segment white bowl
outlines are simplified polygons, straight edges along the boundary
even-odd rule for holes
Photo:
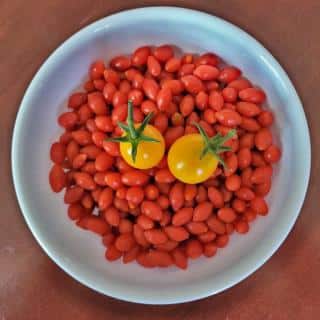
[[[216,17],[200,12],[178,8],[164,7],[151,7],[122,12],[102,19],[81,30],[60,46],[46,61],[35,76],[25,94],[16,121],[12,145],[12,166],[15,189],[22,212],[31,231],[45,252],[66,272],[85,285],[101,293],[124,300],[149,304],[169,304],[189,301],[201,298],[220,292],[244,279],[262,265],[277,249],[291,230],[301,208],[307,188],[310,169],[310,144],[308,128],[300,100],[288,76],[278,63],[264,47],[242,30]],[[268,198],[270,212],[268,216],[257,219],[246,236],[232,235],[229,246],[221,251],[212,259],[202,258],[190,263],[187,272],[175,268],[146,270],[135,264],[124,265],[119,262],[109,263],[104,258],[104,250],[99,237],[75,227],[68,219],[61,195],[53,194],[49,187],[48,178],[50,163],[48,155],[50,144],[56,139],[61,131],[56,122],[57,117],[65,107],[67,96],[84,82],[90,62],[98,58],[108,59],[117,54],[132,52],[136,47],[146,44],[158,45],[165,43],[175,44],[186,52],[200,52],[213,51],[230,63],[240,67],[245,75],[267,92],[269,106],[276,116],[274,131],[283,152],[281,162],[275,166],[272,190]]]

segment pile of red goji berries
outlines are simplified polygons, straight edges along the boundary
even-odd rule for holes
[[[233,66],[220,67],[220,60],[213,52],[197,56],[189,53],[181,57],[175,56],[171,46],[164,45],[153,49],[148,46],[138,48],[131,56],[118,56],[112,59],[107,67],[103,61],[95,61],[90,68],[89,79],[84,85],[84,91],[74,93],[69,97],[68,111],[59,116],[58,122],[65,130],[58,141],[52,144],[50,152],[51,159],[54,163],[49,175],[50,186],[55,193],[65,189],[64,201],[68,206],[68,215],[80,227],[101,235],[103,243],[106,247],[106,258],[111,261],[121,258],[124,263],[135,261],[145,267],[166,267],[173,265],[186,269],[189,258],[194,259],[203,255],[209,257],[214,256],[218,248],[226,247],[233,231],[243,234],[249,232],[249,224],[259,215],[267,215],[268,207],[264,197],[271,189],[272,165],[280,159],[280,149],[274,145],[270,127],[273,122],[273,114],[261,106],[266,97],[264,91],[252,85],[250,81],[242,76],[240,70]],[[141,122],[148,113],[153,112],[154,116],[151,122],[164,136],[167,150],[177,138],[190,133],[198,133],[197,128],[191,124],[197,121],[211,137],[219,132],[224,135],[232,128],[236,129],[238,135],[226,143],[233,150],[223,154],[226,170],[219,166],[209,180],[196,185],[188,185],[176,180],[170,172],[165,157],[156,167],[146,170],[133,169],[121,158],[118,144],[104,139],[109,136],[118,136],[123,133],[116,122],[126,120],[128,99],[134,104],[134,122]]]

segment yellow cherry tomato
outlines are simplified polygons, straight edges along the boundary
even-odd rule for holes
[[[126,162],[133,167],[140,169],[147,169],[155,166],[162,160],[165,150],[165,142],[161,133],[153,126],[148,124],[154,113],[149,113],[140,124],[135,124],[133,117],[133,106],[132,101],[128,100],[128,109],[127,124],[118,121],[118,125],[124,132],[121,137],[112,137],[105,139],[108,141],[120,142],[120,153]]]
[[[176,178],[185,183],[194,184],[202,182],[208,179],[213,173],[217,167],[219,161],[213,154],[208,152],[201,159],[201,154],[205,146],[203,138],[200,134],[190,134],[181,137],[174,142],[169,151],[168,156],[168,165],[171,172]]]
[[[164,155],[165,149],[165,142],[163,137],[161,133],[155,127],[151,125],[147,125],[143,131],[143,135],[157,140],[157,142],[151,142],[142,140],[138,143],[136,156],[135,161],[133,161],[132,152],[132,144],[129,142],[120,142],[120,151],[122,156],[127,163],[133,167],[140,169],[147,169],[156,166],[160,162]],[[136,128],[139,128],[139,125],[135,125]]]

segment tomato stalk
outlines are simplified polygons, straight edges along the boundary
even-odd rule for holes
[[[223,144],[237,134],[235,129],[230,130],[225,136],[223,136],[219,133],[218,133],[214,136],[210,138],[200,124],[196,123],[194,123],[202,137],[204,143],[204,147],[200,155],[200,159],[201,159],[208,153],[210,153],[215,156],[218,160],[223,166],[224,167],[226,167],[226,165],[222,158],[218,154],[232,150],[232,148],[228,146],[226,146]]]
[[[150,121],[153,116],[152,112],[148,114],[140,125],[135,126],[133,118],[133,106],[132,101],[128,100],[128,107],[127,124],[122,122],[118,122],[118,126],[123,130],[125,134],[120,137],[114,137],[105,139],[108,141],[130,143],[131,145],[131,154],[133,162],[135,162],[137,154],[138,144],[143,141],[148,142],[160,142],[160,141],[151,137],[147,136],[143,134],[144,130]]]

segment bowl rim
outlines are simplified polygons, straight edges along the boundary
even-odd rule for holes
[[[245,31],[229,22],[216,16],[196,10],[170,6],[156,6],[152,7],[141,7],[136,9],[124,10],[102,18],[82,28],[58,46],[42,64],[34,76],[26,90],[19,107],[13,129],[11,148],[11,167],[14,187],[21,212],[30,230],[40,246],[53,261],[70,276],[86,286],[98,292],[121,300],[138,303],[151,304],[167,304],[182,303],[196,300],[216,294],[225,290],[235,285],[243,280],[253,273],[265,263],[277,250],[284,241],[293,227],[302,207],[308,187],[311,167],[311,147],[309,131],[307,122],[301,101],[292,83],[287,74],[282,67],[268,50],[257,40]],[[37,229],[33,227],[32,214],[29,214],[24,202],[24,197],[22,192],[21,181],[16,169],[17,158],[18,154],[18,139],[19,141],[21,123],[34,90],[49,64],[62,54],[64,50],[76,43],[77,39],[84,34],[93,32],[98,29],[103,27],[108,20],[126,17],[127,20],[134,15],[144,16],[146,14],[160,16],[169,12],[177,16],[182,15],[186,15],[193,19],[218,25],[231,31],[239,37],[253,45],[258,54],[264,58],[276,72],[285,84],[290,95],[299,109],[302,125],[301,130],[304,134],[305,150],[304,148],[306,162],[304,168],[303,182],[301,180],[299,196],[294,199],[296,209],[293,217],[289,217],[287,222],[286,229],[283,229],[276,239],[272,239],[269,243],[268,250],[258,253],[248,265],[246,270],[239,271],[237,274],[233,274],[226,283],[218,288],[213,289],[207,286],[195,293],[191,292],[181,292],[179,296],[163,298],[159,300],[145,294],[128,294],[125,290],[121,289],[114,291],[99,287],[94,281],[90,281],[78,275],[70,269],[60,257],[58,253],[51,250],[50,246],[41,236]]]

